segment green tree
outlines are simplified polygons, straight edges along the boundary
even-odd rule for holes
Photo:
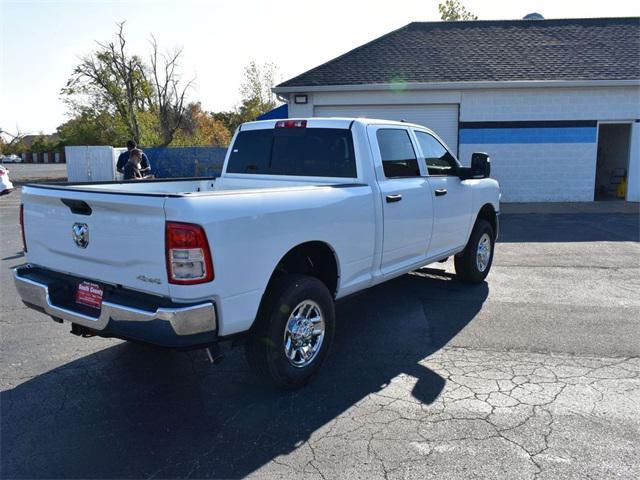
[[[277,103],[277,98],[272,90],[276,82],[277,72],[277,68],[275,64],[267,62],[260,66],[255,61],[251,61],[245,68],[244,75],[244,79],[240,89],[242,100],[241,108],[244,107],[246,112],[257,112],[257,116],[270,110],[276,107]]]
[[[29,149],[24,141],[24,135],[19,131],[14,134],[0,128],[0,153],[5,154],[21,154],[27,152]]]
[[[238,125],[244,122],[255,120],[258,116],[269,111],[278,106],[278,100],[272,89],[277,81],[278,69],[276,65],[272,63],[265,63],[259,66],[255,61],[251,61],[244,69],[244,78],[240,88],[241,100],[239,105],[232,111],[212,113],[213,117],[223,123],[230,132],[234,132]]]
[[[217,112],[211,112],[212,118],[220,122],[227,128],[227,130],[234,133],[239,124],[243,122],[240,114],[237,108],[229,111]]]
[[[57,128],[57,132],[60,139],[60,143],[64,145],[124,145],[131,136],[127,128],[118,116],[105,111],[94,112],[88,109],[80,112]]]
[[[41,131],[33,141],[30,148],[31,152],[36,153],[49,152],[57,149],[59,145],[57,141],[53,141],[50,137],[46,135]]]
[[[129,54],[126,49],[126,41],[123,23],[119,23],[115,41],[104,43],[97,42],[99,49],[83,57],[80,62],[74,69],[70,78],[62,91],[71,110],[82,115],[87,110],[91,110],[95,116],[106,113],[118,116],[132,138],[138,141],[142,141],[138,117],[138,113],[150,107],[151,85],[147,79],[145,62],[138,56]]]
[[[440,13],[441,20],[446,21],[475,20],[479,19],[476,15],[467,10],[459,0],[446,0],[438,5],[438,9]]]
[[[75,67],[69,80],[61,92],[73,118],[96,119],[112,116],[126,129],[129,137],[144,145],[167,145],[171,142],[185,115],[185,98],[193,82],[183,82],[178,64],[182,54],[181,49],[165,54],[159,53],[158,44],[153,36],[151,40],[151,55],[148,63],[141,56],[129,54],[123,22],[118,25],[115,41],[103,43],[97,42],[98,49],[82,58],[79,64]]]
[[[229,130],[222,121],[213,117],[213,115],[202,110],[201,105],[198,101],[197,103],[190,103],[187,107],[187,114],[182,126],[175,136],[171,145],[176,146],[180,145],[209,146],[216,146],[225,147],[229,145],[231,138],[231,134]]]

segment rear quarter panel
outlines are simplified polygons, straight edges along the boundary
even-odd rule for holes
[[[339,275],[338,297],[370,282],[375,240],[375,214],[372,188],[367,185],[342,187],[331,186],[284,189],[276,191],[256,190],[214,193],[167,199],[165,209],[167,221],[179,221],[199,224],[204,227],[211,248],[215,277],[211,283],[190,286],[170,285],[171,297],[177,301],[190,301],[212,298],[217,301],[220,335],[228,335],[249,329],[256,315],[263,293],[276,266],[288,251],[300,244],[311,241],[323,241],[332,248],[337,258]]]

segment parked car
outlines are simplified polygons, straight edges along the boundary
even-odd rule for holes
[[[9,178],[9,170],[4,167],[0,165],[0,195],[4,195],[10,193],[15,188]]]
[[[490,271],[498,229],[499,183],[489,178],[490,164],[487,154],[474,154],[469,167],[463,167],[438,136],[423,126],[382,120],[309,118],[292,120],[251,122],[239,126],[227,154],[220,179],[207,179],[28,185],[23,188],[21,216],[24,245],[28,263],[13,270],[17,289],[26,305],[50,315],[55,320],[72,322],[72,333],[131,339],[168,347],[207,347],[214,358],[220,341],[244,342],[249,362],[280,386],[294,388],[303,385],[317,372],[332,344],[335,324],[334,301],[425,265],[454,256],[456,273],[462,282],[481,283]]]
[[[1,158],[1,162],[4,163],[20,163],[22,162],[22,158],[17,155],[13,154],[11,155],[2,155]]]

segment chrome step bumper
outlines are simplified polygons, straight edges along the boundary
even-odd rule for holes
[[[46,270],[39,267],[32,267],[27,265],[12,269],[16,288],[21,298],[26,305],[41,311],[56,319],[63,320],[91,329],[99,335],[104,331],[104,336],[127,337],[123,334],[118,336],[121,326],[131,327],[124,329],[136,332],[134,339],[156,343],[152,340],[156,337],[158,325],[162,325],[163,335],[171,334],[177,337],[198,336],[211,334],[215,335],[217,331],[216,309],[213,301],[183,306],[177,305],[153,307],[153,301],[143,309],[130,305],[104,300],[98,315],[94,317],[54,303],[50,294],[51,281],[45,276],[36,274]],[[144,334],[147,324],[149,335]],[[151,299],[158,298],[150,295]],[[182,344],[186,342],[176,342]]]

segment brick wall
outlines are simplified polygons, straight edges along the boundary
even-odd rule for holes
[[[579,88],[542,88],[487,90],[470,90],[463,92],[460,109],[460,121],[543,120],[632,120],[640,117],[640,87],[611,87],[589,88],[581,87]]]
[[[619,87],[527,88],[444,90],[367,91],[316,92],[309,94],[309,103],[305,105],[290,104],[289,116],[294,117],[312,116],[314,105],[405,105],[451,103],[459,103],[460,122],[585,121],[624,121],[640,120],[640,86]],[[586,144],[582,139],[572,139],[570,143],[545,143],[543,134],[540,141],[528,139],[529,143],[460,143],[459,158],[463,164],[468,164],[473,151],[486,151],[492,156],[493,174],[501,182],[503,200],[513,202],[536,201],[592,201],[594,193],[597,137],[594,133]],[[640,197],[640,124],[634,122],[629,170],[629,200],[638,201]]]
[[[595,135],[590,143],[582,143],[578,140],[572,140],[573,143],[546,143],[542,142],[489,144],[460,143],[460,159],[467,165],[473,151],[485,151],[491,155],[493,176],[499,180],[505,202],[547,201],[593,201],[596,168],[597,140]],[[597,121],[628,121],[640,118],[640,89],[636,87],[618,87],[614,88],[575,88],[496,90],[478,90],[463,92],[460,109],[461,122],[558,121],[592,120]],[[630,170],[636,172],[640,154],[637,149],[631,149]],[[630,184],[629,201],[637,197],[636,187]]]
[[[486,152],[490,154],[492,165],[492,177],[497,179],[501,185],[502,201],[509,202],[554,201],[592,201],[594,192],[596,143],[586,144],[503,144],[497,145],[475,144],[464,144],[460,146],[461,157],[468,165],[472,152]]]

